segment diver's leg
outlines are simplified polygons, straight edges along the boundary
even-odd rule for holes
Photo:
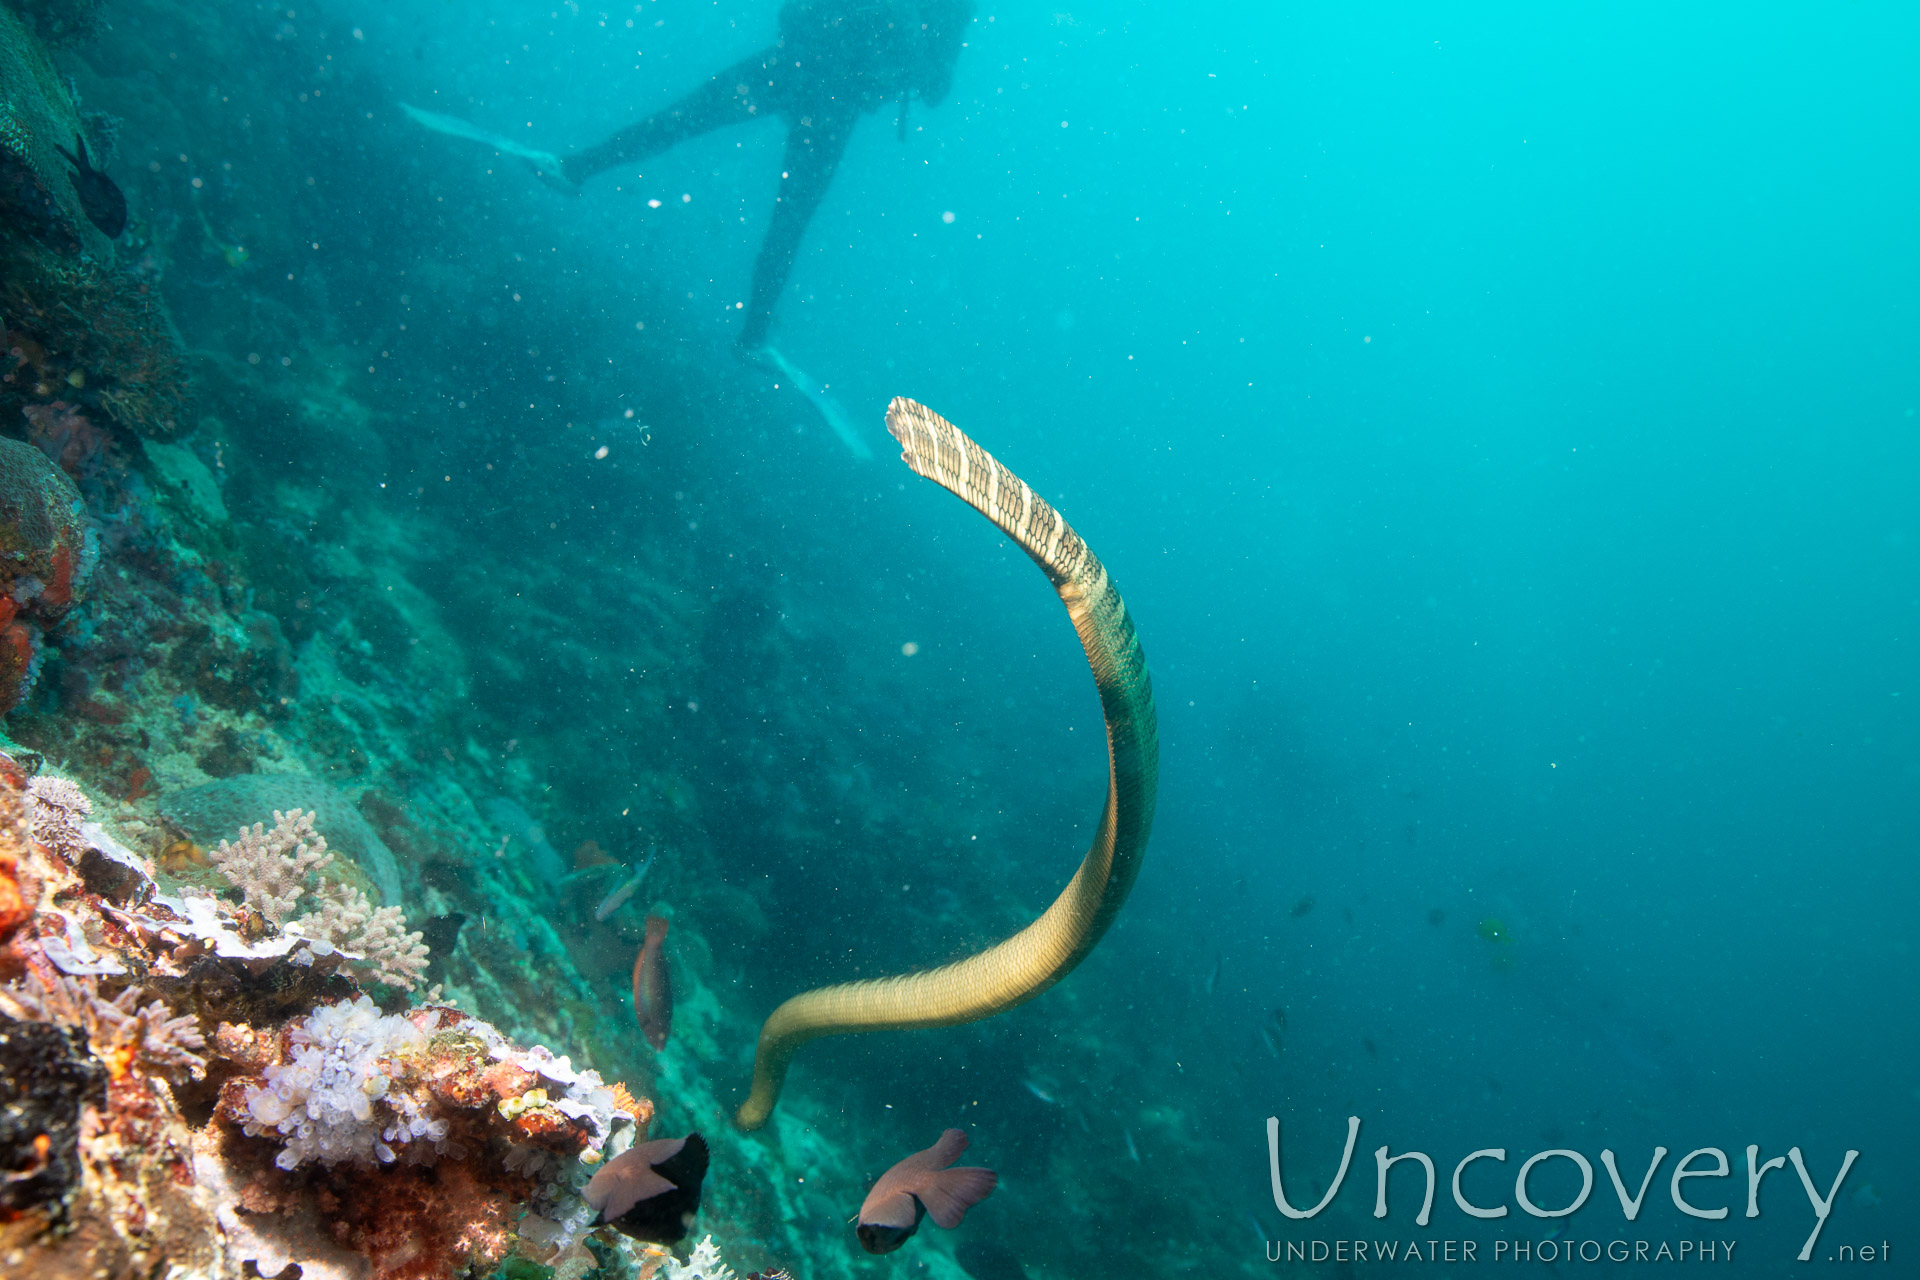
[[[847,145],[858,114],[831,108],[799,114],[789,129],[783,161],[783,173],[771,220],[754,268],[751,299],[740,345],[754,350],[764,345],[774,308],[793,265],[798,246],[813,215],[824,196]]]
[[[768,82],[779,61],[777,51],[769,50],[725,69],[666,108],[618,132],[597,145],[569,154],[563,161],[564,176],[575,185],[613,166],[636,162],[664,152],[680,142],[721,127],[754,119],[771,111]]]

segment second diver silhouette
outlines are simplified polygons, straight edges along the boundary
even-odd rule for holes
[[[451,117],[405,108],[414,121],[435,131],[480,141],[528,161],[544,181],[575,191],[596,174],[658,155],[687,140],[724,127],[776,116],[787,124],[780,179],[769,223],[756,260],[739,344],[746,357],[769,367],[795,387],[857,458],[872,456],[825,385],[802,370],[767,341],[771,321],[803,237],[834,176],[859,117],[894,102],[903,141],[910,98],[937,105],[948,93],[965,29],[974,14],[973,0],[792,0],[780,9],[775,44],[724,69],[675,102],[592,146],[563,156],[541,151]]]
[[[904,137],[907,104],[912,95],[935,105],[948,93],[964,30],[973,15],[973,0],[794,0],[779,11],[779,34],[775,44],[715,74],[704,85],[598,144],[560,158],[560,176],[575,186],[612,167],[644,161],[688,139],[725,127],[776,115],[788,124],[781,179],[770,221],[757,258],[740,346],[753,353],[765,348],[776,302],[791,271],[801,239],[832,180],[859,116],[897,102]]]
[[[776,44],[721,71],[678,101],[593,146],[561,158],[560,175],[573,186],[615,166],[643,161],[701,133],[771,115],[785,120],[787,129],[780,184],[754,269],[740,345],[749,358],[769,365],[806,398],[821,419],[859,460],[873,455],[825,384],[801,369],[767,340],[771,321],[803,237],[832,180],[859,117],[892,102],[898,103],[900,135],[904,141],[909,98],[936,105],[947,95],[973,0],[794,0],[781,8]]]

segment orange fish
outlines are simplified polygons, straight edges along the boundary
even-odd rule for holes
[[[645,939],[637,957],[632,976],[635,1015],[645,1036],[656,1051],[663,1050],[669,1038],[672,1014],[672,994],[664,942],[670,923],[660,915],[648,915],[645,924]]]
[[[858,1215],[857,1235],[864,1249],[877,1255],[899,1249],[916,1230],[922,1216],[930,1214],[938,1225],[949,1230],[958,1226],[967,1210],[985,1198],[997,1186],[997,1173],[981,1167],[949,1168],[969,1146],[965,1132],[948,1128],[934,1146],[906,1157],[881,1176],[864,1201]]]

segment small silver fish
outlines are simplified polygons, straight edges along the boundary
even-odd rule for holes
[[[656,849],[650,848],[647,858],[636,866],[633,876],[615,887],[603,900],[594,913],[594,920],[604,922],[634,895],[641,886],[654,860]]]
[[[1047,1105],[1059,1105],[1056,1099],[1035,1081],[1029,1079],[1022,1082],[1024,1087],[1035,1097]]]
[[[1126,1141],[1126,1147],[1129,1158],[1136,1163],[1142,1162],[1130,1130],[1123,1128]]]

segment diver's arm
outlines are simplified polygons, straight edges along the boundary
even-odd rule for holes
[[[564,177],[576,185],[610,167],[649,159],[688,139],[730,124],[742,123],[767,113],[766,90],[769,68],[779,60],[778,49],[770,49],[724,69],[703,84],[665,108],[616,133],[599,144],[567,155],[563,162]],[[749,86],[748,94],[738,92],[741,85]]]
[[[813,215],[824,196],[846,148],[858,113],[826,108],[798,116],[789,130],[783,161],[783,174],[769,226],[754,267],[751,301],[740,343],[747,348],[763,347],[776,303],[793,266],[798,247]]]

